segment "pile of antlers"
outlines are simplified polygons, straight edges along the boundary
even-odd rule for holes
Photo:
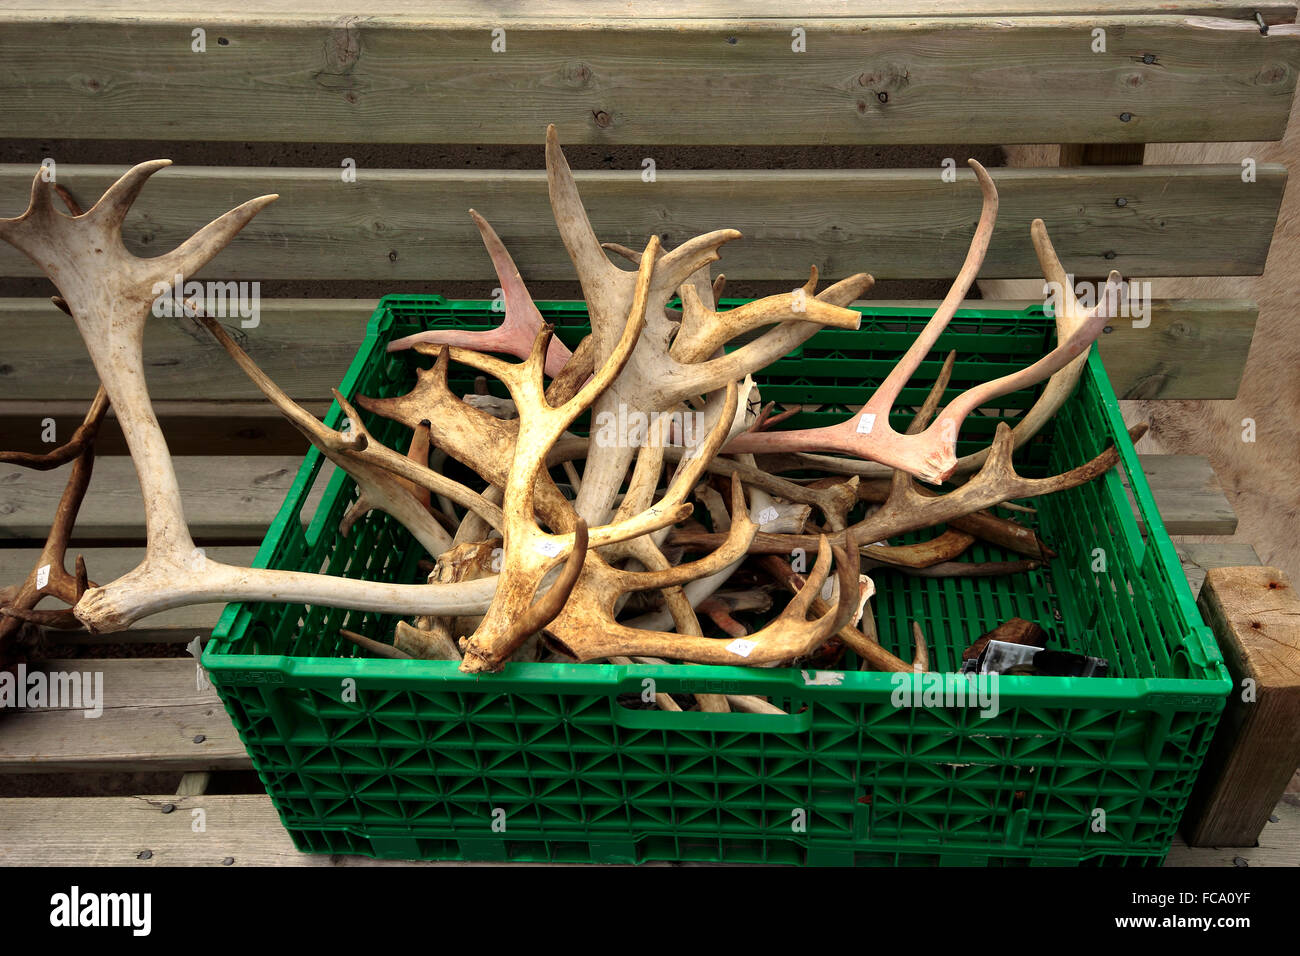
[[[120,226],[141,188],[167,161],[144,162],[123,175],[87,213],[67,215],[55,208],[53,187],[38,173],[26,214],[0,222],[0,237],[21,250],[55,282],[103,384],[81,430],[65,448],[30,464],[76,463],[41,563],[50,572],[0,592],[0,639],[22,621],[111,632],[165,609],[202,602],[274,600],[401,615],[392,645],[349,634],[354,643],[383,656],[458,660],[464,672],[497,671],[510,660],[647,661],[769,666],[827,659],[851,647],[868,667],[901,671],[913,667],[879,645],[866,604],[875,588],[863,569],[892,568],[918,574],[992,574],[1032,568],[1052,556],[1032,530],[987,509],[1087,482],[1116,464],[1114,448],[1064,474],[1024,479],[1012,468],[1012,452],[1041,429],[1072,391],[1119,286],[1116,272],[1092,310],[1070,300],[1056,317],[1059,344],[1030,367],[961,392],[942,407],[953,356],[903,434],[890,427],[901,391],[933,349],[976,276],[992,235],[998,195],[985,169],[970,161],[983,195],[983,210],[965,262],[948,295],[902,359],[860,410],[838,426],[807,430],[770,430],[785,415],[760,406],[754,376],[824,328],[857,329],[861,315],[847,306],[873,285],[870,275],[856,274],[817,293],[817,269],[804,287],[718,312],[723,277],[710,279],[710,266],[738,232],[720,229],[664,251],[655,237],[640,252],[597,241],[553,128],[547,134],[546,160],[551,206],[587,301],[592,331],[571,353],[543,322],[513,261],[489,223],[471,210],[504,292],[504,322],[492,331],[429,330],[388,346],[431,363],[400,398],[356,398],[360,410],[410,427],[412,442],[403,453],[375,441],[357,408],[335,391],[347,425],[329,429],[277,388],[215,319],[190,309],[264,394],[312,444],[356,481],[357,499],[342,522],[341,534],[373,508],[389,514],[435,559],[426,584],[408,584],[220,564],[194,546],[171,459],[145,383],[141,341],[158,286],[205,266],[275,195],[252,199],[206,226],[169,254],[144,260],[125,250]],[[111,401],[133,458],[146,504],[147,555],[135,570],[98,587],[64,568],[64,552],[91,465],[90,441]],[[954,451],[964,419],[996,398],[1048,379],[1040,398],[1014,429],[1000,423],[990,448],[959,460]],[[510,400],[455,395],[447,382],[452,362],[500,380]],[[1033,240],[1047,279],[1071,289],[1041,221],[1033,222]],[[988,566],[954,560],[979,538],[1025,558]],[[734,614],[771,609],[774,591],[792,593],[782,610],[751,634]],[[430,466],[430,455],[459,462],[478,477],[472,488]],[[888,547],[886,538],[945,524],[923,544]],[[709,698],[705,709],[762,708],[762,701]],[[799,553],[817,554],[806,578],[788,559]],[[53,612],[34,608],[48,594],[69,606]],[[570,431],[590,411],[589,437]],[[694,497],[711,527],[692,519]],[[617,267],[606,251],[634,264]]]

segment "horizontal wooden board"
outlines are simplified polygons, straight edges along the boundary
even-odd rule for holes
[[[1264,37],[1250,20],[1110,13],[1093,6],[1090,16],[949,17],[800,17],[805,51],[797,51],[788,9],[779,19],[720,12],[717,19],[604,17],[602,12],[560,21],[538,6],[506,21],[496,11],[475,17],[304,16],[208,16],[201,6],[159,15],[0,13],[0,87],[8,136],[27,138],[123,138],[336,142],[536,142],[547,122],[556,122],[566,142],[637,144],[1244,141],[1280,139],[1289,113],[1300,50],[1295,26],[1276,26]],[[192,29],[207,24],[206,52],[192,52]],[[493,28],[505,30],[505,50],[493,51]],[[1094,52],[1094,29],[1105,29],[1105,47]]]
[[[1159,300],[1152,303],[1149,327],[1134,327],[1135,319],[1117,319],[1098,343],[1116,393],[1123,398],[1222,399],[1235,397],[1254,331],[1257,309],[1252,302],[1232,300]],[[5,329],[6,345],[0,372],[0,447],[39,451],[44,419],[54,416],[59,433],[69,433],[81,419],[98,383],[84,345],[66,318],[45,299],[0,299],[0,329]],[[234,448],[262,445],[273,432],[281,440],[287,427],[275,425],[276,413],[248,379],[206,333],[196,334],[190,320],[158,317],[148,323],[144,342],[148,380],[161,418],[168,419],[175,433],[198,427]],[[259,326],[241,331],[245,348],[274,381],[293,398],[322,411],[353,359],[375,304],[373,300],[269,300],[262,303]],[[937,302],[917,300],[861,301],[858,306],[935,308]],[[1032,302],[971,301],[964,307],[1022,309]],[[122,451],[113,425],[100,447],[111,454]],[[295,431],[292,446],[302,447]]]
[[[154,256],[182,242],[208,221],[256,195],[279,194],[199,276],[216,280],[307,279],[473,280],[494,278],[489,260],[466,210],[472,206],[494,223],[526,279],[574,279],[573,267],[555,230],[542,171],[456,170],[359,170],[356,183],[343,183],[337,170],[236,167],[172,167],[153,176],[124,224],[125,244],[136,255]],[[726,245],[716,269],[735,279],[806,279],[810,262],[830,281],[861,270],[880,278],[950,278],[959,272],[980,213],[980,196],[972,173],[962,165],[954,182],[943,182],[940,170],[660,170],[655,183],[642,182],[640,170],[579,172],[578,183],[599,238],[639,248],[655,233],[670,247],[721,226],[737,228],[746,238]],[[1001,194],[997,228],[981,274],[984,278],[1041,276],[1029,237],[1032,219],[1044,218],[1067,270],[1081,276],[1105,275],[1112,267],[1128,277],[1260,274],[1265,264],[1286,179],[1285,167],[1267,163],[1256,168],[1256,182],[1243,183],[1240,165],[1145,166],[990,170]],[[120,167],[59,165],[58,180],[87,208],[124,169]],[[0,169],[0,214],[17,215],[27,208],[34,167],[4,164]],[[9,245],[0,243],[0,276],[38,274],[36,266]]]
[[[185,456],[174,459],[188,524],[196,541],[260,543],[283,501],[297,473],[302,458],[263,456],[247,458]],[[73,535],[73,543],[106,540],[143,541],[144,505],[132,461],[124,456],[101,456],[96,460],[88,494],[82,506]],[[67,468],[38,472],[11,465],[0,465],[0,541],[44,540],[67,478]],[[324,491],[332,465],[326,461],[309,494],[306,508],[309,521]]]
[[[264,401],[219,402],[161,400],[154,403],[154,409],[162,427],[169,447],[174,455],[303,455],[309,446],[302,435]],[[0,430],[6,449],[40,453],[52,447],[41,440],[42,424],[47,418],[54,418],[57,436],[69,436],[83,419],[89,400],[36,400],[0,402]],[[99,453],[107,455],[126,455],[128,451],[116,419],[110,411],[96,442]],[[328,402],[301,402],[302,407],[317,418],[323,418],[329,407]]]
[[[914,17],[1028,16],[1177,14],[1253,20],[1258,10],[1269,24],[1295,21],[1296,4],[1288,2],[1243,3],[1238,0],[960,0],[875,0],[867,7],[854,0],[814,0],[794,7],[786,0],[617,0],[600,5],[601,19],[657,19],[694,20],[743,18],[782,19],[863,18]],[[0,12],[9,17],[50,21],[91,18],[128,18],[145,21],[187,18],[200,22],[245,23],[251,20],[330,23],[337,20],[337,5],[319,0],[259,0],[255,14],[237,0],[197,3],[192,0],[152,0],[143,7],[135,0],[96,0],[61,4],[57,11],[31,0],[0,0]],[[553,20],[591,20],[592,8],[586,0],[518,0],[507,5],[489,0],[442,0],[435,6],[439,19],[510,22],[543,16]],[[367,0],[365,11],[367,18],[383,18],[415,23],[426,22],[431,18],[408,0]]]
[[[94,635],[81,631],[49,632],[50,641],[55,644],[158,643],[188,643],[196,637],[207,639],[225,604],[202,604],[172,609],[143,619],[128,630],[107,635]],[[124,546],[79,548],[74,552],[85,558],[90,580],[100,583],[111,581],[135,567],[143,559],[143,546]],[[40,550],[35,547],[0,547],[0,583],[7,584],[24,579],[39,558]],[[250,566],[257,552],[255,546],[216,546],[205,549],[205,553],[214,560],[240,566]],[[60,607],[60,602],[49,598],[41,607]]]
[[[431,865],[336,854],[298,853],[266,794],[173,796],[161,795],[130,797],[35,797],[0,799],[0,866],[388,866]],[[1300,809],[1283,801],[1275,810],[1276,821],[1267,824],[1256,847],[1220,849],[1188,847],[1177,837],[1164,865],[1172,867],[1201,866],[1294,866],[1300,863]],[[205,829],[200,833],[192,832],[195,808],[205,811]],[[488,863],[479,865],[517,866],[530,864]]]
[[[1203,585],[1207,570],[1211,568],[1249,566],[1255,566],[1261,563],[1258,555],[1250,544],[1227,541],[1221,542],[1188,542],[1175,540],[1174,544],[1194,597],[1198,596]]]
[[[428,865],[333,854],[307,854],[297,851],[266,794],[203,795],[163,795],[130,797],[0,798],[0,866],[325,866],[361,866]],[[195,810],[203,810],[204,829],[194,833]],[[510,866],[530,864],[491,863],[478,865]]]
[[[229,539],[240,542],[260,542],[297,470],[298,459],[271,457],[177,457],[177,472],[185,499],[186,515],[196,538]],[[1140,460],[1170,534],[1231,534],[1235,529],[1236,517],[1223,495],[1207,459],[1201,456],[1141,455]],[[74,533],[74,539],[143,541],[144,507],[129,459],[117,455],[97,459],[92,485]],[[43,540],[65,479],[62,471],[35,472],[11,466],[0,466],[0,540]],[[309,495],[308,508],[313,510],[326,484],[324,467]]]
[[[200,686],[198,664],[193,659],[46,660],[39,665],[44,672],[80,673],[83,681],[102,675],[102,714],[89,718],[82,709],[45,707],[7,712],[0,716],[0,773],[75,771],[171,771],[247,769],[252,765],[212,685]]]
[[[1140,463],[1167,532],[1172,535],[1230,535],[1236,531],[1237,518],[1207,457],[1196,455],[1149,455],[1139,455]],[[1145,535],[1145,526],[1140,516],[1137,520]]]

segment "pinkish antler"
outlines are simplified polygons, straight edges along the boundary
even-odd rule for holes
[[[1027,368],[968,389],[951,402],[925,431],[912,435],[896,433],[888,419],[901,390],[936,344],[975,279],[991,239],[998,206],[996,186],[981,165],[972,159],[970,164],[982,189],[983,205],[980,220],[965,261],[947,296],[910,348],[862,408],[846,422],[821,428],[773,432],[748,432],[731,441],[725,451],[756,453],[826,451],[851,455],[902,470],[936,485],[951,475],[957,466],[955,448],[961,425],[968,416],[989,401],[1043,380],[1078,359],[1100,334],[1110,314],[1106,305],[1114,301],[1120,282],[1118,272],[1111,273],[1100,304],[1075,325],[1051,352]]]
[[[456,329],[432,329],[395,340],[387,346],[389,352],[401,351],[418,344],[438,344],[461,347],[486,352],[503,352],[521,359],[527,358],[543,324],[542,316],[535,305],[511,256],[495,231],[483,217],[471,208],[469,213],[479,230],[500,282],[503,295],[504,315],[502,323],[494,329],[479,331]],[[544,371],[547,376],[555,377],[570,360],[572,353],[558,338],[553,336],[548,347]]]

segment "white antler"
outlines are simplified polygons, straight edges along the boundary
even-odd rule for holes
[[[110,187],[91,210],[74,218],[58,211],[53,205],[54,190],[39,172],[35,177],[28,211],[16,219],[0,220],[0,237],[22,251],[52,279],[67,304],[118,419],[136,468],[146,507],[147,556],[137,568],[107,585],[87,590],[75,607],[76,616],[92,631],[116,631],[151,613],[187,604],[239,600],[278,600],[391,612],[434,614],[478,612],[489,604],[497,581],[492,578],[462,586],[400,585],[282,571],[231,567],[209,559],[195,546],[186,523],[180,491],[167,445],[149,399],[142,356],[144,326],[160,289],[171,289],[174,275],[190,276],[214,257],[263,208],[278,197],[271,195],[250,200],[208,224],[170,253],[142,260],[125,249],[120,225],[149,176],[171,164],[166,159],[136,165]]]

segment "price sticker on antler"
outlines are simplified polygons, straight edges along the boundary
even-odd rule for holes
[[[726,645],[726,650],[739,656],[747,658],[758,645],[754,642],[742,638],[738,638]]]
[[[36,586],[38,590],[44,589],[49,582],[51,565],[47,564],[37,569],[36,576]]]
[[[769,506],[762,509],[757,516],[758,524],[765,525],[777,520],[779,513],[775,507]]]
[[[537,545],[537,549],[544,557],[554,557],[562,553],[563,547],[560,542],[550,539],[541,539]]]
[[[857,433],[862,434],[870,434],[873,429],[876,418],[876,413],[863,413],[859,418],[856,428]]]

